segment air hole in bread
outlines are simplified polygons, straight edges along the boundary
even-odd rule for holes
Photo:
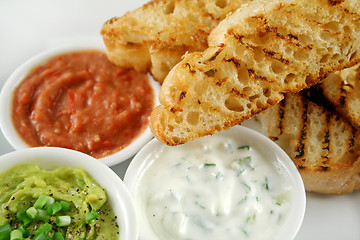
[[[242,64],[239,69],[238,72],[238,78],[241,83],[245,83],[249,81],[249,76],[248,69],[243,65],[245,64]]]
[[[338,22],[333,21],[331,22],[330,22],[326,24],[325,24],[321,27],[325,30],[327,30],[333,32],[338,32],[340,28],[340,26]]]
[[[293,55],[296,60],[301,61],[305,61],[307,60],[309,56],[308,53],[307,53],[304,51],[300,50],[300,51],[293,52],[295,53]]]
[[[173,132],[174,130],[174,126],[170,124],[168,124],[167,127],[169,132]]]
[[[352,30],[351,29],[350,27],[345,25],[343,28],[343,30],[345,34],[345,35],[350,34]]]
[[[252,108],[252,104],[251,103],[247,103],[247,105],[246,105],[248,109],[251,109]]]
[[[256,43],[262,45],[266,45],[272,41],[271,35],[269,34],[260,34],[262,35],[258,36]]]
[[[230,110],[233,111],[240,112],[244,111],[244,108],[239,101],[238,101],[233,97],[229,96],[231,97],[228,97],[225,101],[225,107]]]
[[[263,48],[257,47],[254,50],[254,57],[255,61],[259,63],[260,62],[264,60],[265,54],[263,50],[261,49]]]
[[[264,96],[268,98],[269,97],[271,96],[271,89],[269,88],[264,88],[263,91]]]
[[[284,67],[282,63],[276,60],[272,60],[271,67],[272,71],[276,74],[280,73],[284,71]]]
[[[174,136],[172,137],[172,141],[176,143],[180,141],[180,139],[178,137]]]
[[[263,102],[259,100],[259,101],[256,102],[256,107],[260,109],[262,109],[264,107],[264,103]]]
[[[250,87],[247,87],[243,88],[241,92],[246,95],[248,95],[252,92],[252,88]]]
[[[284,82],[285,84],[289,84],[293,82],[295,78],[295,74],[291,73],[290,73],[285,77]]]
[[[191,111],[187,114],[187,121],[190,125],[194,125],[194,126],[198,124],[199,120],[199,112]]]
[[[334,60],[335,60],[339,59],[340,55],[341,54],[334,54],[331,59]]]
[[[227,4],[227,1],[225,0],[217,0],[216,2],[216,6],[218,6],[220,8],[225,8]]]
[[[269,98],[267,100],[267,104],[272,105],[276,104],[278,101],[273,100],[275,99]]]
[[[320,36],[324,41],[328,41],[332,38],[331,34],[327,31],[322,31],[320,35]]]
[[[258,98],[259,98],[259,95],[257,94],[254,95],[249,97],[249,99],[252,103],[253,102]]]
[[[327,54],[325,55],[321,58],[320,63],[327,63],[330,57],[330,56],[331,55]]]
[[[313,76],[312,75],[308,75],[305,79],[305,83],[308,85],[312,85],[312,84],[314,80]]]
[[[173,13],[175,9],[175,1],[170,1],[167,6],[166,6],[164,10],[164,14],[168,15]]]
[[[209,77],[214,77],[215,75],[215,70],[211,69],[209,70],[204,73],[204,74]]]
[[[290,55],[294,54],[293,53],[293,51],[291,47],[286,47],[285,52],[286,53]]]
[[[298,40],[301,45],[306,46],[310,44],[311,44],[312,39],[308,35],[302,34],[301,33],[298,37]]]

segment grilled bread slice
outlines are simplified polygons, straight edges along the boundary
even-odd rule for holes
[[[343,118],[332,112],[310,101],[299,94],[287,93],[285,98],[279,103],[261,113],[256,117],[262,125],[263,133],[277,143],[290,157],[297,167],[303,179],[306,191],[330,194],[346,194],[360,188],[360,184],[359,131]]]
[[[320,85],[322,92],[325,97],[335,108],[341,115],[349,120],[356,127],[360,128],[360,65],[356,65],[356,66],[333,73],[328,76]]]
[[[150,70],[154,78],[161,83],[172,67],[181,60],[182,55],[187,51],[197,51],[207,49],[207,38],[211,29],[215,27],[228,13],[234,11],[244,3],[251,1],[249,0],[154,0],[141,7],[128,13],[121,17],[115,17],[105,22],[101,30],[102,36],[107,49],[107,54],[110,61],[119,66],[124,67],[133,67],[139,71],[146,71]]]
[[[218,24],[211,33],[208,39],[209,47],[203,52],[195,52],[187,54],[170,72],[163,83],[160,93],[160,105],[153,110],[150,120],[150,127],[156,138],[169,145],[177,145],[202,136],[212,134],[244,121],[282,100],[284,92],[295,92],[309,87],[323,79],[330,72],[352,66],[360,61],[360,17],[357,13],[358,1],[347,0],[343,1],[315,0],[275,0],[271,1],[255,0],[245,4]]]

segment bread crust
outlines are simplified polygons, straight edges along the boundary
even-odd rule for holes
[[[320,86],[323,94],[329,103],[331,103],[336,110],[338,112],[345,118],[349,120],[352,124],[358,128],[360,128],[360,97],[360,65],[355,65],[354,67],[342,70],[331,74],[322,82]]]

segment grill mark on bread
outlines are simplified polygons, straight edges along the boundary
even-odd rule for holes
[[[224,57],[224,61],[229,62],[235,63],[234,64],[235,66],[238,70],[241,66],[241,61],[240,61],[237,59],[233,57],[229,59],[225,59]]]
[[[326,154],[321,156],[321,157],[325,159],[322,163],[325,164],[327,164],[329,160],[330,146],[330,131],[329,127],[330,127],[331,114],[330,113],[326,114],[326,125],[324,126],[325,136],[324,134],[324,139],[322,143],[326,146],[321,149],[326,150]]]
[[[274,51],[266,50],[264,47],[263,52],[264,52],[266,56],[268,56],[273,59],[277,60],[287,65],[291,62],[290,61],[286,59],[283,58],[281,54]]]
[[[283,133],[283,121],[285,116],[285,112],[286,98],[284,98],[279,104],[279,122],[278,127],[280,132],[279,135],[282,135]]]
[[[183,91],[180,93],[179,100],[182,100],[186,95],[186,91]]]
[[[307,131],[307,127],[308,109],[308,104],[303,104],[303,110],[301,118],[302,120],[302,127],[300,133],[299,142],[297,146],[297,150],[296,151],[298,152],[295,158],[300,158],[304,156],[305,152],[305,143]]]
[[[328,0],[330,4],[334,6],[338,4],[340,4],[345,1],[343,0]]]
[[[268,81],[268,79],[266,77],[259,75],[255,73],[254,69],[248,68],[247,69],[249,76],[250,77],[254,78],[258,80],[260,79],[261,80]],[[270,80],[269,82],[275,82],[271,80]]]
[[[192,65],[191,67],[190,63],[186,62],[185,65],[189,70],[190,73],[196,73],[196,72],[193,68],[192,70]]]

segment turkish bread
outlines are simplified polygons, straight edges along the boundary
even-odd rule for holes
[[[160,105],[153,110],[150,119],[150,127],[157,139],[169,145],[176,145],[229,128],[250,118],[281,101],[285,92],[297,92],[316,84],[332,72],[353,66],[360,61],[360,27],[359,2],[354,0],[337,1],[321,0],[288,1],[282,0],[267,1],[261,0],[254,0],[242,6],[219,23],[211,32],[208,38],[208,46],[206,50],[186,54],[180,62],[169,72],[162,85],[160,93]]]
[[[328,110],[324,107],[316,104],[300,94],[287,93],[285,98],[280,103],[273,106],[259,114],[256,118],[260,123],[263,133],[278,144],[290,157],[297,167],[302,177],[306,191],[313,192],[331,194],[346,194],[360,188],[360,164],[359,131],[355,128],[346,120],[335,113]]]
[[[207,48],[207,38],[211,30],[229,13],[240,7],[242,3],[251,2],[248,0],[153,0],[139,8],[129,12],[120,17],[115,17],[105,22],[101,30],[101,34],[103,38],[109,60],[117,66],[124,67],[134,68],[138,71],[145,72],[150,70],[155,80],[162,83],[164,79],[172,67],[180,61],[185,52],[201,51]]]
[[[326,99],[341,115],[349,120],[352,124],[358,128],[360,127],[360,65],[356,65],[353,67],[349,68],[330,74],[320,85],[322,92]]]

